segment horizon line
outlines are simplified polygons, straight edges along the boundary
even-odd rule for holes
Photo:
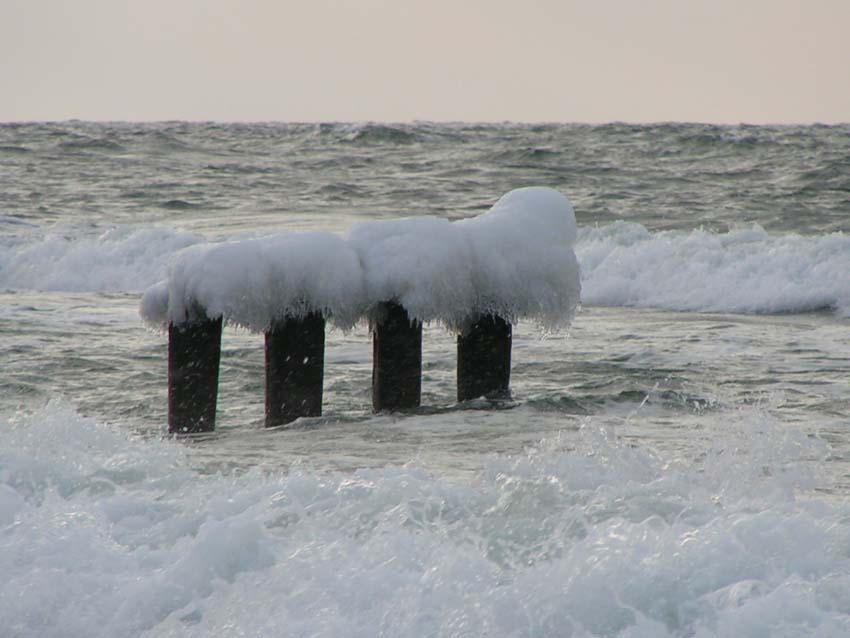
[[[838,121],[776,121],[756,122],[743,120],[737,121],[679,120],[670,119],[648,120],[635,120],[621,119],[592,121],[566,120],[483,119],[479,120],[447,119],[350,119],[262,119],[168,118],[134,119],[86,118],[68,117],[70,118],[20,119],[0,120],[0,126],[12,125],[85,123],[96,124],[166,124],[170,123],[254,125],[259,124],[290,125],[415,125],[424,124],[453,125],[480,125],[493,126],[504,125],[557,126],[561,125],[588,126],[626,125],[649,126],[680,125],[777,127],[786,126],[839,126],[850,125],[850,120]]]

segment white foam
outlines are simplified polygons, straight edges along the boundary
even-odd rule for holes
[[[165,276],[168,258],[177,250],[202,242],[204,238],[191,233],[157,227],[144,229],[123,227],[110,230],[96,237],[78,236],[76,230],[55,229],[45,235],[34,234],[21,237],[15,242],[0,249],[0,288],[19,290],[29,289],[61,291],[126,292],[141,291]]]
[[[840,316],[850,317],[850,237],[843,233],[810,236],[767,232],[758,226],[721,233],[702,230],[651,232],[639,224],[619,222],[608,225],[580,229],[574,249],[581,267],[581,301],[586,305],[653,307],[684,311],[782,313],[831,308]],[[439,277],[447,273],[443,263],[425,265],[426,270],[436,275],[432,307],[420,305],[420,317],[457,316],[462,306],[525,316],[539,315],[550,324],[569,316],[574,299],[570,256],[555,239],[559,232],[569,240],[568,228],[556,217],[550,220],[545,212],[499,219],[500,202],[491,212],[448,226],[462,231],[471,263],[464,265],[454,238],[440,244],[439,234],[447,223],[432,219],[430,240],[417,246],[424,255],[430,247],[439,259],[450,260],[460,273],[470,272],[476,297],[470,299],[464,274],[457,279],[457,292]],[[71,291],[140,292],[166,277],[169,259],[180,249],[205,242],[199,235],[162,228],[122,228],[109,231],[97,237],[79,236],[79,230],[57,228],[47,234],[28,233],[0,238],[0,288]],[[415,270],[396,273],[379,273],[370,290],[397,279],[396,290],[412,299],[427,299],[428,292],[417,279]],[[545,220],[550,232],[535,230],[533,219]],[[416,263],[413,255],[399,255],[400,262]],[[549,289],[530,290],[536,284]],[[530,254],[542,257],[525,261]]]
[[[850,504],[812,491],[819,483],[803,464],[815,467],[829,452],[819,442],[775,424],[757,410],[719,417],[706,449],[690,458],[663,456],[587,423],[576,438],[547,440],[523,455],[491,457],[482,473],[457,482],[412,465],[339,473],[305,469],[250,471],[240,477],[194,473],[183,445],[168,441],[140,441],[55,404],[31,416],[0,417],[0,621],[6,633],[23,638],[129,637],[266,635],[415,637],[435,635],[506,636],[845,636],[850,630]]]
[[[840,233],[809,237],[795,234],[773,235],[756,226],[718,234],[701,230],[650,233],[640,224],[619,222],[611,225],[581,230],[576,251],[582,266],[583,303],[591,305],[655,307],[675,310],[770,313],[807,311],[832,308],[841,316],[850,316],[850,237]]]

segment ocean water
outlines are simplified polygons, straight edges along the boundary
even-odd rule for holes
[[[207,123],[102,124],[0,124],[0,635],[9,637],[174,636],[577,636],[848,636],[850,626],[850,126],[299,124],[234,125]],[[458,220],[483,212],[508,190],[532,184],[558,188],[573,201],[580,231],[576,251],[582,271],[582,307],[569,330],[552,335],[525,321],[515,327],[511,403],[455,403],[455,338],[438,325],[425,327],[423,408],[413,415],[370,414],[371,348],[367,326],[327,335],[324,417],[263,429],[262,337],[244,331],[224,330],[217,432],[175,441],[166,436],[166,339],[144,327],[137,313],[141,291],[164,277],[170,255],[195,243],[306,229],[343,232],[355,221],[430,214]]]

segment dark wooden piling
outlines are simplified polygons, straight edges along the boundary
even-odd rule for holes
[[[222,318],[213,319],[204,318],[191,322],[169,326],[168,371],[168,428],[170,433],[188,433],[209,432],[215,429],[216,408],[221,348]]]
[[[319,313],[312,313],[302,318],[289,317],[275,322],[265,336],[265,369],[266,375],[265,426],[270,427],[291,422],[300,417],[321,416],[322,408],[325,333],[325,318]]]
[[[377,412],[415,409],[420,405],[421,393],[422,347],[422,324],[410,318],[405,308],[395,302],[386,302],[379,310],[379,317],[373,327],[373,360],[372,391],[373,409]]]
[[[493,399],[510,399],[509,381],[510,377],[512,335],[512,327],[510,323],[495,315],[486,315],[471,321],[459,335],[457,341],[457,394],[459,402],[482,397]]]

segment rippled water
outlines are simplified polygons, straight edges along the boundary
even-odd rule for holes
[[[71,123],[0,125],[0,568],[6,576],[0,622],[17,636],[208,635],[578,636],[845,635],[850,631],[850,510],[850,416],[850,126],[571,125],[111,124]],[[574,202],[585,303],[568,334],[544,335],[530,322],[515,327],[511,404],[455,403],[455,338],[438,326],[425,327],[423,409],[411,416],[370,414],[371,349],[367,327],[328,334],[324,417],[264,431],[261,336],[225,330],[217,433],[187,441],[160,440],[166,416],[166,339],[143,328],[136,312],[141,291],[163,277],[172,253],[194,243],[305,229],[344,231],[356,220],[428,214],[457,219],[481,213],[508,189],[534,184],[558,188]]]
[[[93,124],[81,123],[4,125],[0,130],[0,154],[7,184],[1,199],[5,219],[31,223],[33,219],[72,223],[73,212],[93,224],[180,222],[184,226],[214,233],[323,225],[343,229],[352,218],[425,214],[462,217],[488,207],[497,196],[522,184],[545,184],[562,190],[574,202],[580,224],[605,224],[618,220],[637,221],[651,230],[704,228],[720,231],[755,221],[770,231],[828,232],[845,229],[850,183],[850,132],[847,125],[792,127],[681,125],[543,125],[539,126],[457,125],[354,125]]]

